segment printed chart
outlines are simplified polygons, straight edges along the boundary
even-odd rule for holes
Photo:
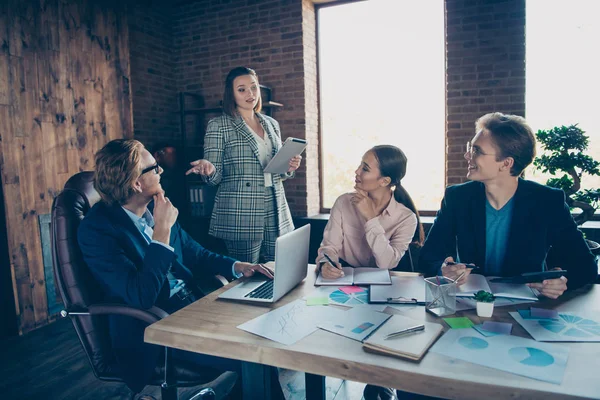
[[[348,293],[350,294],[345,293],[338,289],[329,294],[330,303],[350,306],[351,305],[368,304],[368,293],[369,288],[364,288],[362,292]]]
[[[596,315],[584,316],[571,313],[559,313],[559,319],[536,319],[531,317],[524,319],[519,312],[511,312],[509,313],[535,340],[542,341],[581,342],[600,342],[600,316]]]
[[[473,336],[474,331],[467,329],[451,329],[439,339],[430,351],[465,361],[493,368],[527,377],[557,384],[562,382],[569,354],[569,347],[537,342],[533,340],[514,336],[502,335],[484,338]]]

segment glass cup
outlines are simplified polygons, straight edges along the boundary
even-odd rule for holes
[[[454,315],[456,311],[456,298],[457,286],[455,282],[442,276],[426,278],[425,280],[426,284],[426,310],[438,316]]]

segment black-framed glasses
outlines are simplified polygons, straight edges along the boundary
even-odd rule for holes
[[[159,173],[159,169],[160,167],[158,163],[155,164],[146,168],[141,171],[141,175],[142,175],[153,170],[155,171],[155,174],[157,174]]]

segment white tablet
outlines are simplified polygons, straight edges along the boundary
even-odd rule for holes
[[[265,168],[263,172],[270,173],[285,174],[289,168],[289,163],[290,159],[297,155],[300,155],[307,145],[307,140],[289,137],[285,141],[282,147],[275,155]]]

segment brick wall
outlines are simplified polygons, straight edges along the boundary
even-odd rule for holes
[[[173,57],[173,45],[171,8],[167,2],[155,2],[151,4],[142,4],[132,5],[128,12],[130,43],[131,77],[131,84],[133,99],[134,137],[149,147],[159,141],[166,141],[178,144],[180,138],[178,117],[176,113],[178,109],[178,102]]]
[[[447,50],[447,174],[446,181],[447,185],[465,182],[466,162],[463,157],[466,142],[474,136],[474,123],[478,117],[486,113],[496,111],[525,116],[525,0],[488,1],[484,0],[446,0]]]
[[[220,0],[207,0],[175,6],[173,10],[173,32],[175,52],[174,58],[178,90],[199,93],[203,98],[203,107],[217,106],[222,97],[224,79],[229,70],[237,66],[248,66],[256,70],[261,83],[272,88],[273,100],[284,104],[284,108],[275,110],[274,116],[281,125],[283,139],[290,136],[308,139],[311,144],[296,178],[285,183],[288,201],[293,214],[302,216],[318,213],[319,207],[317,152],[316,59],[313,4],[308,0],[261,0],[250,2],[243,0],[224,2]]]

